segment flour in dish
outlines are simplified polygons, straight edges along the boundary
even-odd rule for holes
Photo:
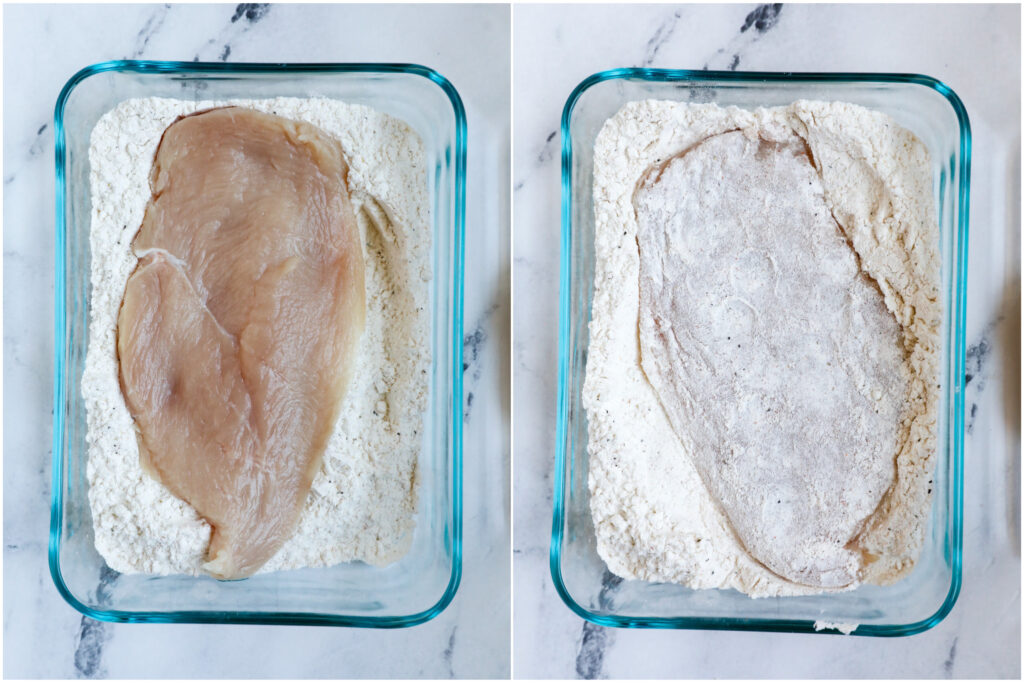
[[[366,326],[359,343],[356,365],[338,418],[294,535],[259,571],[325,566],[356,559],[383,566],[403,556],[412,542],[416,501],[416,464],[421,445],[429,363],[429,298],[431,235],[424,150],[418,137],[404,122],[367,107],[322,98],[193,102],[149,97],[126,101],[102,117],[92,132],[90,154],[92,195],[90,337],[82,388],[87,410],[89,459],[87,473],[96,547],[112,569],[123,572],[200,574],[211,528],[186,504],[142,472],[134,428],[119,387],[116,348],[117,317],[126,282],[137,261],[130,248],[150,195],[148,175],[162,132],[179,116],[230,103],[316,125],[339,140],[349,166],[348,180],[363,242],[366,286]]]
[[[594,148],[595,278],[584,402],[588,414],[591,506],[599,552],[615,575],[703,588],[735,588],[753,596],[792,595],[851,589],[862,583],[891,583],[908,573],[920,552],[927,526],[938,407],[939,283],[938,239],[927,150],[915,137],[883,114],[845,103],[806,102],[755,111],[662,101],[631,102],[605,123]]]

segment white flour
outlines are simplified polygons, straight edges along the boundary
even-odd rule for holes
[[[356,365],[337,423],[293,537],[260,571],[326,566],[356,559],[383,566],[405,555],[412,541],[416,500],[416,469],[428,392],[429,346],[429,297],[431,234],[424,149],[418,136],[403,122],[367,107],[325,99],[279,99],[193,102],[158,98],[128,100],[103,116],[92,131],[90,151],[92,201],[90,337],[82,386],[87,412],[89,455],[87,473],[96,547],[111,568],[123,572],[199,574],[211,530],[188,504],[174,497],[164,486],[142,473],[134,427],[120,391],[116,351],[116,321],[126,282],[137,261],[130,248],[150,196],[148,175],[163,130],[181,115],[228,103],[314,124],[339,139],[349,164],[349,184],[363,239],[366,268],[367,316]]]
[[[838,623],[822,621],[815,621],[813,627],[815,631],[834,630],[846,635],[850,634],[858,628],[859,624],[851,623]]]
[[[878,286],[900,329],[909,388],[900,408],[902,420],[894,453],[895,481],[860,531],[858,546],[875,559],[860,565],[855,582],[890,583],[908,573],[919,554],[927,525],[938,403],[938,330],[940,325],[938,235],[931,190],[930,164],[925,147],[888,117],[850,104],[810,102],[754,111],[662,101],[631,102],[606,122],[596,141],[594,166],[595,242],[595,284],[583,400],[588,414],[591,506],[599,553],[613,572],[621,577],[682,584],[695,588],[734,588],[755,596],[811,594],[822,590],[791,582],[766,569],[747,552],[709,492],[641,367],[639,335],[639,260],[634,191],[647,169],[716,134],[739,129],[752,138],[805,141],[812,153],[827,204],[856,252],[861,268]]]

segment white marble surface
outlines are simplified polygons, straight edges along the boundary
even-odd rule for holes
[[[1020,7],[783,5],[771,29],[740,31],[754,6],[519,6],[514,9],[514,348],[514,667],[515,677],[823,677],[1020,677],[1020,434],[1019,427],[1020,235]],[[967,435],[965,450],[965,562],[963,591],[952,613],[934,630],[908,638],[884,639],[832,636],[722,632],[619,630],[587,626],[559,601],[548,572],[554,442],[557,349],[560,113],[569,92],[586,76],[607,68],[630,66],[727,69],[736,61],[740,70],[921,72],[941,79],[959,93],[969,113],[974,136],[969,253]]]
[[[75,6],[5,6],[4,11],[4,398],[4,677],[401,677],[508,677],[510,667],[508,286],[509,234],[509,8],[505,6],[277,6],[238,11],[235,5]],[[113,58],[224,60],[234,61],[409,61],[431,66],[449,78],[462,95],[468,114],[469,175],[467,196],[466,381],[465,450],[465,553],[462,585],[452,605],[431,623],[409,629],[389,631],[314,627],[111,625],[86,620],[60,598],[49,577],[46,561],[50,489],[53,251],[53,105],[64,82],[82,66]]]

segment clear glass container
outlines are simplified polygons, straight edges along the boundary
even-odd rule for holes
[[[462,495],[461,491],[463,243],[465,190],[466,120],[460,97],[450,82],[429,67],[395,64],[221,64],[181,62],[115,61],[89,66],[72,77],[61,91],[55,107],[56,169],[55,381],[53,441],[53,478],[49,558],[52,579],[65,599],[79,611],[96,619],[125,622],[239,622],[338,625],[389,628],[409,626],[432,619],[452,601],[461,575]],[[228,583],[205,577],[120,574],[108,568],[94,546],[86,476],[86,417],[80,386],[87,344],[90,288],[90,171],[88,155],[90,133],[100,117],[125,99],[153,96],[192,100],[320,96],[370,106],[404,120],[418,133],[426,148],[433,245],[430,394],[418,467],[419,495],[414,541],[406,557],[382,569],[357,562],[322,568],[275,572]]]
[[[604,626],[815,632],[815,624],[857,624],[854,634],[880,636],[910,635],[935,626],[952,610],[961,586],[962,484],[965,290],[970,152],[970,130],[966,112],[958,96],[945,85],[927,76],[891,74],[810,74],[719,72],[651,69],[617,69],[596,74],[583,81],[569,96],[562,115],[562,218],[559,374],[554,505],[550,566],[557,591],[570,608],[585,619]],[[597,553],[588,489],[587,418],[580,397],[585,374],[594,273],[593,152],[595,139],[603,124],[627,102],[651,98],[689,102],[711,102],[748,108],[786,105],[798,99],[842,100],[885,112],[916,135],[931,152],[934,194],[940,226],[943,310],[941,359],[942,389],[932,510],[926,542],[916,567],[906,578],[888,587],[865,585],[846,593],[813,596],[753,599],[735,590],[705,590],[613,577]]]

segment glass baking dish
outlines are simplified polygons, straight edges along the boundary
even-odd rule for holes
[[[49,557],[52,579],[65,599],[84,614],[97,619],[124,622],[237,622],[336,625],[390,628],[415,625],[435,617],[453,600],[461,575],[462,495],[461,491],[463,244],[465,187],[466,125],[462,102],[451,82],[427,67],[397,64],[237,64],[140,61],[111,61],[87,67],[73,76],[61,91],[55,107],[56,168],[55,382],[53,440],[53,479]],[[419,493],[416,528],[411,549],[402,560],[380,569],[356,561],[331,567],[270,573],[228,583],[205,577],[120,574],[108,568],[94,547],[86,475],[85,411],[80,388],[88,335],[90,281],[90,197],[89,138],[96,121],[107,111],[128,98],[151,96],[192,100],[321,96],[370,106],[404,120],[420,135],[425,147],[433,229],[430,393],[418,469]]]
[[[856,626],[854,634],[880,636],[908,635],[929,629],[950,613],[961,586],[964,337],[970,143],[969,119],[959,97],[945,85],[927,76],[890,74],[806,74],[634,69],[619,69],[597,73],[583,81],[569,96],[562,115],[562,218],[559,371],[554,504],[550,567],[557,591],[569,607],[583,618],[600,625],[641,628],[688,628],[837,633],[831,625]],[[609,572],[597,552],[588,491],[587,418],[580,397],[585,376],[594,272],[594,220],[592,200],[593,146],[601,126],[627,102],[651,98],[755,108],[784,105],[798,99],[843,100],[886,112],[920,138],[932,155],[934,193],[940,225],[944,310],[941,359],[942,386],[934,493],[929,530],[921,558],[909,576],[890,586],[862,586],[851,592],[819,596],[752,599],[735,590],[692,590],[679,585],[620,579]]]

